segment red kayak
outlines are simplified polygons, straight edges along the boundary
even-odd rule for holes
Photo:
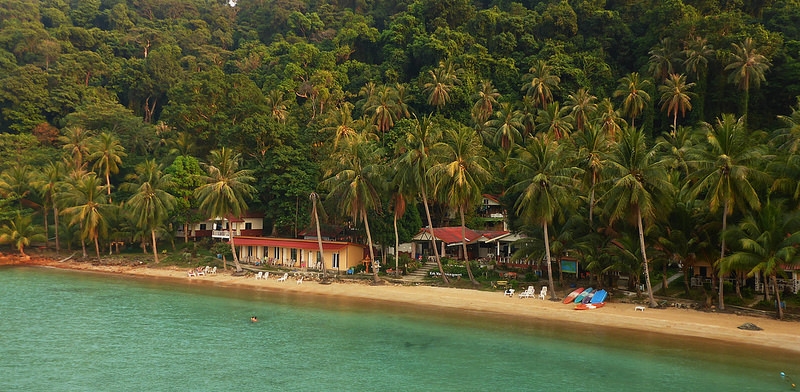
[[[564,298],[563,303],[565,304],[574,302],[574,300],[578,295],[584,291],[584,287],[581,287],[576,289],[570,293]]]
[[[574,307],[575,310],[589,310],[598,308],[603,307],[605,303],[601,302],[602,303],[590,304],[579,304]]]

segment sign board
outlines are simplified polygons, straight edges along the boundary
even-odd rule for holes
[[[565,273],[570,273],[577,274],[578,272],[578,265],[577,261],[575,261],[561,260],[560,265],[561,263],[561,271]]]

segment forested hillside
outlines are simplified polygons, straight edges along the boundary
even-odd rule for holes
[[[393,242],[391,191],[371,190],[375,202],[358,200],[353,210],[326,196],[337,188],[331,179],[347,160],[367,153],[355,149],[371,146],[375,161],[354,159],[362,170],[376,163],[386,167],[414,149],[412,137],[428,128],[445,131],[443,141],[470,137],[459,130],[466,128],[479,137],[471,152],[456,149],[445,159],[462,160],[468,152],[484,160],[480,177],[469,177],[479,189],[469,194],[443,190],[461,185],[431,180],[428,187],[408,193],[410,206],[430,199],[437,226],[445,223],[445,209],[473,215],[474,192],[503,195],[511,213],[525,216],[513,163],[535,152],[531,142],[556,143],[574,158],[558,158],[581,170],[570,177],[580,181],[582,206],[591,226],[634,223],[612,208],[602,208],[610,174],[600,175],[602,163],[614,160],[604,152],[638,129],[649,149],[658,142],[673,179],[674,195],[702,181],[689,176],[700,169],[698,155],[689,151],[712,139],[707,134],[731,126],[747,134],[742,146],[763,155],[753,161],[767,176],[764,156],[792,163],[800,117],[800,2],[796,0],[607,0],[496,1],[442,0],[238,0],[234,6],[222,0],[5,0],[0,5],[0,142],[3,194],[10,212],[15,201],[34,209],[52,204],[42,187],[44,172],[61,164],[60,177],[82,170],[95,172],[110,204],[126,201],[137,191],[121,185],[139,180],[148,162],[181,183],[169,189],[184,213],[169,209],[173,221],[189,218],[198,177],[213,150],[236,158],[247,176],[249,208],[264,211],[274,234],[291,234],[309,225],[310,192],[321,192],[331,221],[363,221],[362,208],[384,221],[382,242]],[[688,193],[697,201],[712,200],[706,207],[715,222],[723,205],[726,217],[760,205],[752,200],[731,205],[713,200],[708,186]],[[796,198],[791,184],[767,185],[766,180],[754,190],[763,203],[770,189]],[[86,238],[113,237],[106,233],[84,233]],[[436,169],[416,173],[430,179]],[[456,177],[452,167],[445,176]]]

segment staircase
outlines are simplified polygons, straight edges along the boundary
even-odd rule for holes
[[[418,269],[410,273],[403,277],[404,280],[410,282],[421,282],[425,281],[426,277],[429,277],[429,272],[434,269],[438,268],[436,262],[427,262],[422,266]]]

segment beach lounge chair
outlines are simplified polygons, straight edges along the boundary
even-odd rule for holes
[[[195,277],[197,276],[194,270],[195,269],[191,269],[189,270],[188,271],[188,277]]]
[[[216,274],[217,272],[217,268],[216,266],[214,267],[210,270],[210,274]]]
[[[210,273],[211,267],[209,266],[205,266],[204,270],[203,270],[205,274],[209,274]]]
[[[528,286],[528,288],[522,292],[519,293],[519,298],[531,298],[535,296],[535,290],[534,286]]]
[[[258,272],[255,277],[256,280],[259,280],[263,278],[263,272]]]
[[[505,296],[513,297],[513,295],[515,291],[516,290],[512,288],[508,288],[504,293]]]
[[[205,274],[204,270],[203,269],[198,267],[196,271],[197,276],[202,276],[200,275],[204,276]]]
[[[280,278],[278,278],[278,282],[282,282],[286,281],[288,277],[288,273],[284,273],[284,275]]]
[[[539,298],[543,300],[546,298],[547,292],[547,286],[543,286],[540,292],[539,297]]]

